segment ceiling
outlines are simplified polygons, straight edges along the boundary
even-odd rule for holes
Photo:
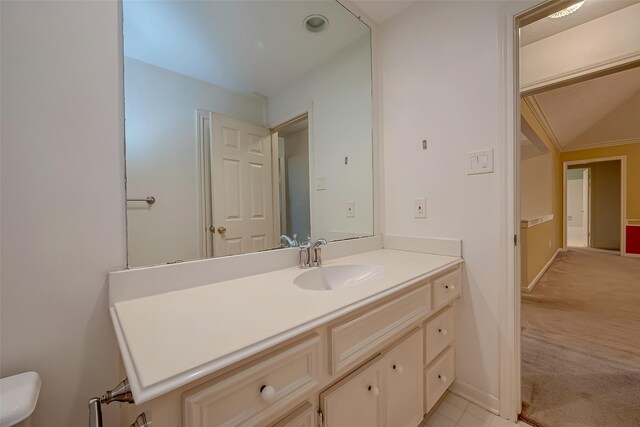
[[[539,106],[538,118],[547,123],[551,133],[550,137],[556,142],[560,150],[571,150],[620,143],[630,139],[640,138],[640,66],[628,70],[550,90],[528,97],[528,101]]]
[[[182,74],[248,94],[272,95],[292,81],[328,59],[342,49],[370,34],[370,29],[336,1],[179,1],[146,1],[124,0],[123,7],[124,52],[126,56]],[[329,25],[323,32],[311,33],[304,28],[303,19],[312,14],[321,14],[328,18]]]
[[[555,19],[546,17],[520,29],[520,39],[521,47],[529,44],[554,35],[603,16],[632,5],[640,2],[640,0],[586,0],[582,7],[575,12],[567,16]]]
[[[377,24],[382,24],[397,14],[404,10],[417,1],[418,0],[352,0],[353,3],[365,14]]]

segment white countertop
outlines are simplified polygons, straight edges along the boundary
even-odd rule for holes
[[[294,267],[193,288],[115,303],[110,310],[133,394],[137,403],[142,403],[218,370],[388,295],[417,281],[461,262],[462,258],[385,249],[381,249],[326,261],[324,265],[359,264],[384,265],[383,274],[360,286],[330,291],[318,291],[299,289],[292,281],[305,271]]]

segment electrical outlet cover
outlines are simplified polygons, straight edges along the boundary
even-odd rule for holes
[[[346,216],[349,218],[354,218],[355,216],[355,205],[353,201],[348,201],[346,204]]]
[[[415,199],[414,208],[414,217],[417,218],[425,218],[427,217],[426,212],[426,198],[417,198]]]

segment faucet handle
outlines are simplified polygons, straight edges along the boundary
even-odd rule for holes
[[[303,249],[308,249],[312,247],[313,245],[312,241],[311,240],[307,240],[299,244],[299,247]]]
[[[322,238],[319,238],[313,245],[314,248],[316,248],[320,246],[321,245],[326,245],[328,243],[326,239]]]

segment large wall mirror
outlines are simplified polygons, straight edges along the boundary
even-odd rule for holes
[[[254,252],[296,245],[308,239],[338,240],[373,235],[371,29],[336,1],[123,1],[126,167],[129,266],[137,266],[168,263]]]

